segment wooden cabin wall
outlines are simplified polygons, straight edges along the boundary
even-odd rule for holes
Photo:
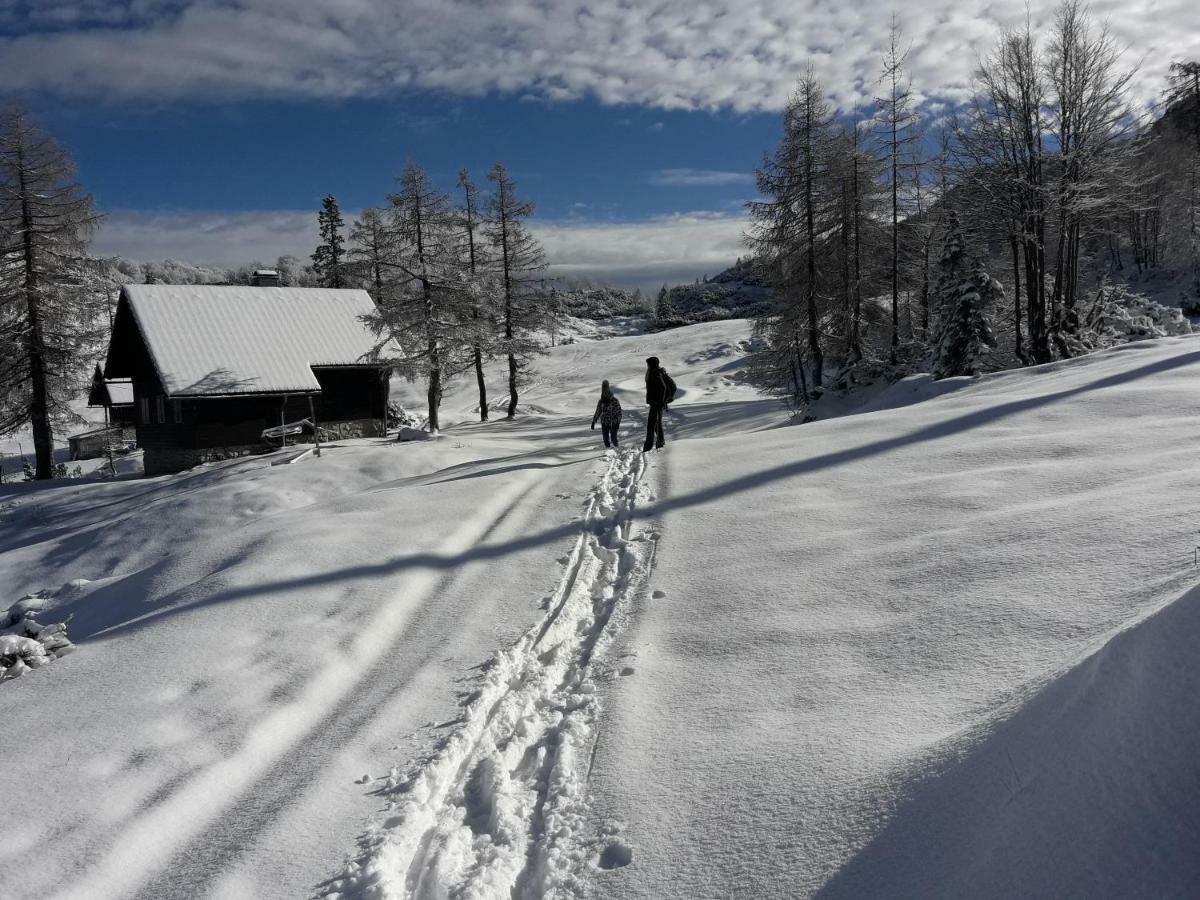
[[[323,391],[317,401],[317,414],[320,422],[331,422],[385,418],[389,391],[389,381],[390,371],[373,368],[359,367],[355,368],[314,368],[314,373]]]

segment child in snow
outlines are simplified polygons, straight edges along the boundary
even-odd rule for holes
[[[597,419],[601,424],[605,448],[618,446],[618,430],[622,416],[622,406],[611,390],[609,383],[606,379],[602,384],[601,395],[590,428],[595,429]]]

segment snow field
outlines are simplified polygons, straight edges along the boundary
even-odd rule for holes
[[[359,681],[364,669],[386,652],[406,624],[413,605],[435,589],[442,576],[429,569],[413,572],[401,587],[406,603],[380,604],[363,627],[355,630],[348,654],[330,658],[306,679],[295,699],[281,705],[255,723],[234,752],[196,772],[165,799],[126,828],[99,864],[93,867],[73,886],[54,895],[64,898],[128,895],[136,891],[152,872],[165,866],[172,854],[211,823],[286,752],[301,743],[309,729],[348,697]],[[460,553],[474,546],[514,501],[531,486],[527,481],[515,481],[483,502],[477,515],[465,520],[441,547],[444,553]]]
[[[0,786],[14,826],[0,830],[0,867],[16,869],[32,858],[51,896],[237,900],[296,896],[693,898],[791,896],[1189,896],[1200,879],[1193,850],[1200,833],[1189,791],[1196,780],[1197,609],[1195,436],[1200,433],[1200,338],[1152,340],[1036,369],[934,383],[917,377],[842,403],[843,417],[790,429],[782,409],[744,386],[746,322],[725,322],[557,348],[539,360],[526,396],[539,412],[477,425],[471,378],[447,386],[447,432],[426,442],[345,441],[287,467],[241,459],[155,479],[0,488],[0,581],[7,599],[75,580],[79,590],[48,592],[43,622],[71,618],[75,654],[0,687],[0,760]],[[613,382],[626,410],[623,445],[640,446],[642,373],[646,356],[658,355],[683,389],[668,417],[666,452],[605,454],[588,426],[602,377]]]
[[[599,856],[586,832],[587,784],[600,715],[596,672],[611,642],[613,614],[623,615],[649,574],[655,543],[654,532],[633,532],[631,523],[645,461],[639,452],[609,452],[607,469],[590,496],[580,532],[557,590],[548,598],[546,615],[513,645],[488,661],[459,727],[438,752],[407,779],[392,778],[385,789],[396,799],[385,823],[362,840],[366,852],[329,886],[329,897],[439,898],[450,896],[487,898],[575,896],[585,889],[588,872]]]

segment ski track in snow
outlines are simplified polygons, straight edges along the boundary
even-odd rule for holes
[[[623,615],[648,578],[658,535],[647,529],[634,533],[631,520],[646,462],[637,450],[609,455],[608,467],[588,500],[583,526],[545,616],[508,649],[499,652],[487,663],[458,730],[404,783],[394,778],[386,790],[396,796],[388,816],[361,839],[362,853],[341,876],[322,886],[330,898],[502,898],[566,897],[584,894],[595,851],[585,832],[587,785],[600,712],[595,671],[613,639],[613,614]]]
[[[315,728],[332,721],[379,662],[384,662],[393,645],[426,599],[435,596],[447,577],[436,569],[418,569],[399,583],[395,590],[409,598],[410,604],[384,604],[357,636],[348,655],[330,661],[300,688],[296,699],[263,718],[236,752],[190,776],[175,792],[119,834],[102,859],[76,884],[56,886],[49,895],[58,900],[83,900],[139,894],[157,897],[178,895],[180,873],[204,869],[202,880],[213,876],[214,857],[222,853],[235,855],[245,822],[231,831],[221,821],[231,806],[255,789],[276,765],[295,766],[314,750],[307,741]],[[537,479],[516,480],[480,506],[477,515],[465,521],[441,544],[443,553],[463,553],[485,540],[537,485]],[[219,840],[195,842],[214,827],[224,834]],[[200,866],[188,865],[191,856]]]

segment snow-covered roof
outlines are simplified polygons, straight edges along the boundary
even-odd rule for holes
[[[134,404],[134,395],[132,381],[128,379],[105,379],[97,366],[92,383],[88,399],[88,407],[117,406],[125,406]]]
[[[134,397],[132,381],[128,380],[107,380],[105,383],[112,406],[131,405],[134,403]]]
[[[122,301],[128,303],[167,396],[189,396],[320,391],[312,367],[369,365],[377,340],[360,317],[376,310],[373,301],[364,290],[252,286],[170,285],[126,285],[122,290]]]
[[[118,425],[111,425],[107,427],[100,426],[68,436],[68,441],[73,440],[78,440],[108,433],[120,433],[124,431],[124,426]]]

